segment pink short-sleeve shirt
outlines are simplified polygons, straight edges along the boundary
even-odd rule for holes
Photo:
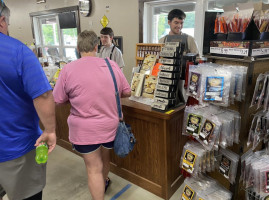
[[[64,103],[68,101],[70,102],[71,106],[70,114],[68,118],[69,134],[69,139],[71,143],[79,145],[84,145],[104,143],[110,142],[114,140],[117,127],[119,121],[116,101],[114,84],[108,67],[104,59],[96,57],[82,57],[82,58],[65,65],[61,72],[53,91],[54,99],[56,103]],[[130,92],[130,87],[124,75],[121,70],[114,61],[110,61],[117,82],[119,94]]]

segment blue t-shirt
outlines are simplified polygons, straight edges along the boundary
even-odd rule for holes
[[[25,45],[19,41],[13,38],[0,33],[0,163],[18,158],[35,148],[34,145],[36,140],[42,132],[39,127],[39,118],[33,104],[33,99],[52,89],[38,60],[32,51]]]

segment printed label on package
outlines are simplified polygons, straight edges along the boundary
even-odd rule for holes
[[[178,47],[180,44],[180,42],[165,42],[165,47],[172,47],[170,46],[174,47]]]
[[[176,81],[174,80],[169,79],[159,78],[158,81],[158,83],[168,85],[175,85],[176,83]]]
[[[200,74],[193,72],[191,72],[190,80],[189,91],[191,94],[196,95],[197,95],[197,91],[199,87],[199,84]]]
[[[207,144],[209,141],[210,143],[210,137],[214,131],[214,129],[216,125],[212,122],[209,120],[207,118],[203,125],[200,132],[199,137],[202,141]]]
[[[194,166],[197,155],[194,153],[188,150],[187,149],[184,155],[182,167],[184,170],[190,173],[193,173],[194,169]]]
[[[159,90],[165,91],[169,91],[170,87],[166,85],[163,85],[157,84],[156,89]]]
[[[154,100],[154,102],[159,103],[166,105],[170,104],[169,103],[169,101],[170,100],[166,99],[155,97]]]
[[[160,56],[165,57],[174,57],[175,53],[176,52],[160,52]]]
[[[174,53],[177,49],[177,47],[175,46],[166,46],[168,47],[163,47],[161,48],[161,52],[173,52]]]
[[[163,111],[166,110],[167,106],[167,105],[160,103],[158,103],[154,102],[151,106],[151,107],[156,109],[163,110]]]
[[[219,168],[219,172],[224,175],[224,177],[228,179],[229,178],[229,174],[231,165],[231,160],[230,160],[224,155],[222,155],[222,156]]]
[[[206,85],[204,99],[206,101],[222,101],[223,99],[224,80],[224,77],[217,77],[213,76],[215,77],[207,77],[206,80]]]
[[[188,115],[187,124],[186,130],[187,132],[188,133],[196,137],[200,136],[199,135],[198,133],[199,133],[202,121],[202,119],[203,117],[199,115],[193,114],[192,113]]]
[[[174,60],[172,59],[165,59],[161,58],[163,59],[159,59],[159,63],[166,64],[172,64],[173,65],[174,64]]]
[[[160,65],[159,68],[160,70],[169,71],[173,71],[174,70],[174,66],[168,65]]]
[[[182,195],[181,200],[193,200],[193,198],[195,193],[194,193],[193,189],[191,189],[187,184],[184,188]]]
[[[173,78],[173,73],[167,72],[161,72],[163,71],[159,72],[159,77],[166,78]]]
[[[155,95],[159,97],[168,98],[169,97],[169,93],[165,92],[156,91]]]

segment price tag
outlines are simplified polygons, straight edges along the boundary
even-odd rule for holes
[[[213,53],[227,55],[235,55],[244,56],[248,56],[249,50],[244,48],[228,48],[214,47],[210,47],[210,53]]]
[[[267,55],[269,54],[269,48],[261,48],[257,49],[252,49],[252,53],[251,54],[252,56]]]

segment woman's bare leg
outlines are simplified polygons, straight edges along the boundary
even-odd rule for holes
[[[84,154],[82,155],[85,163],[88,176],[88,186],[93,199],[94,200],[104,200],[104,191],[105,189],[103,171],[103,166],[102,153],[101,148],[98,148],[97,150],[88,154]]]

